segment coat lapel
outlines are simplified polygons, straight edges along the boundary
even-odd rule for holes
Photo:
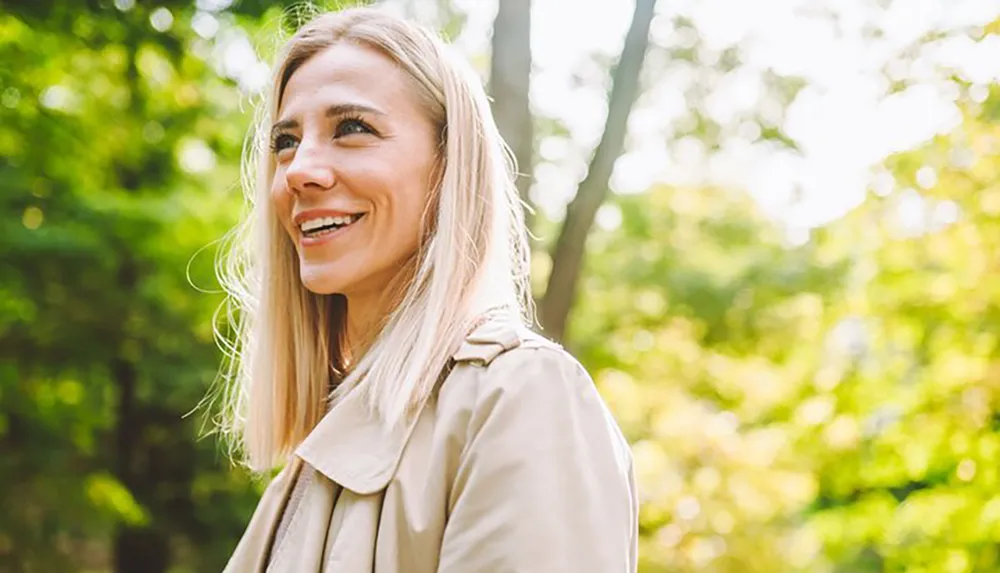
[[[394,474],[418,416],[413,416],[404,424],[389,430],[369,410],[361,392],[353,390],[336,403],[294,453],[326,477],[344,488],[362,495],[372,494],[386,487]]]

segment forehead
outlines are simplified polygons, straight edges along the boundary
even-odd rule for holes
[[[305,61],[292,75],[285,87],[278,115],[283,118],[294,116],[311,111],[316,107],[343,103],[369,105],[388,113],[393,111],[402,112],[419,111],[407,75],[395,62],[375,48],[361,44],[342,42],[323,50]]]

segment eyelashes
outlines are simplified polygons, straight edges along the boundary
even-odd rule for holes
[[[378,132],[359,116],[346,116],[339,119],[333,134],[333,139],[338,139],[351,136],[362,135],[373,135],[378,136]],[[298,144],[298,137],[287,131],[278,131],[272,134],[270,141],[270,149],[273,154],[277,154]]]
[[[292,145],[296,143],[295,137],[288,133],[283,133],[279,132],[272,135],[270,145],[271,154],[276,154]]]
[[[343,137],[347,135],[367,133],[375,133],[371,126],[357,116],[347,116],[340,120],[335,131],[335,137]]]

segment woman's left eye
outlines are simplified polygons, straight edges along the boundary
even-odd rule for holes
[[[345,119],[338,124],[335,136],[340,137],[357,134],[373,133],[373,130],[362,120],[354,118],[348,118],[350,119]]]

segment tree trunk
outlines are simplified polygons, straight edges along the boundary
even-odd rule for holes
[[[488,90],[491,95],[493,113],[501,134],[511,149],[518,166],[517,187],[520,197],[528,207],[525,217],[528,228],[532,228],[531,203],[529,195],[533,171],[533,125],[529,102],[529,86],[532,61],[530,52],[531,0],[500,0],[493,31],[490,78]]]
[[[117,422],[115,430],[116,452],[115,474],[122,484],[140,500],[143,496],[137,494],[151,486],[144,482],[144,472],[136,466],[136,459],[143,429],[143,422],[139,419],[136,392],[138,380],[135,365],[128,359],[118,358],[111,369],[118,389]],[[118,527],[114,541],[114,572],[119,573],[164,573],[168,569],[170,558],[168,541],[163,531],[150,527],[136,527],[123,524]],[[121,274],[126,282],[135,283],[134,272],[126,271]],[[127,260],[123,268],[131,267]],[[158,521],[154,515],[153,523]]]
[[[137,397],[138,373],[133,361],[120,355],[114,362],[111,369],[118,392],[115,433],[115,476],[141,503],[144,496],[140,494],[150,487],[145,481],[145,473],[137,462],[144,424],[140,417]],[[165,534],[157,529],[149,527],[134,527],[127,524],[120,524],[114,538],[114,573],[164,573],[169,567],[169,545]],[[122,250],[118,281],[121,293],[132,293],[138,283],[138,271],[134,262],[126,251]],[[127,338],[124,324],[127,318],[128,310],[127,304],[123,315],[121,341]],[[155,524],[158,520],[154,517],[151,521]]]
[[[612,74],[612,84],[605,127],[588,168],[587,174],[579,185],[576,195],[567,208],[565,219],[552,253],[552,267],[540,311],[541,324],[547,335],[557,340],[564,339],[568,316],[575,299],[585,251],[586,240],[598,210],[608,195],[608,187],[614,164],[623,150],[628,118],[632,107],[638,96],[640,74],[648,44],[649,31],[656,0],[636,0],[633,17],[619,61]]]

